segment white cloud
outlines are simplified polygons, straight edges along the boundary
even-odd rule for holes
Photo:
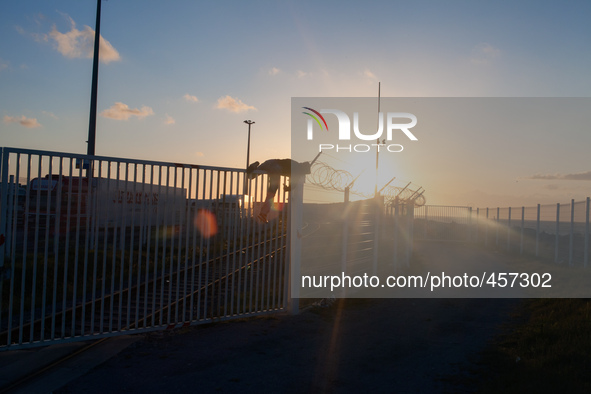
[[[119,120],[128,120],[131,116],[135,116],[140,119],[154,114],[152,108],[146,106],[142,106],[141,109],[130,109],[129,106],[121,102],[117,102],[109,108],[100,113],[101,116],[112,119]]]
[[[306,77],[309,74],[303,71],[299,70],[296,73],[297,77],[300,78]]]
[[[8,68],[8,63],[6,62],[1,58],[0,59],[0,71],[2,71]]]
[[[226,109],[232,112],[239,113],[245,112],[251,110],[258,110],[253,106],[251,106],[244,103],[239,99],[232,98],[231,96],[227,95],[227,96],[219,98],[217,104],[216,108],[221,109]]]
[[[279,69],[275,67],[272,68],[268,71],[269,75],[274,76],[280,73],[280,69]]]
[[[203,157],[204,155],[204,153],[199,151],[194,154],[198,157]]]
[[[378,80],[377,76],[371,71],[369,69],[365,69],[363,73],[363,76],[366,78],[367,82],[371,84],[372,83]]]
[[[500,56],[501,50],[487,43],[481,43],[473,48],[472,53],[470,60],[473,64],[487,64],[496,58]]]
[[[41,127],[41,124],[39,124],[36,118],[28,118],[23,115],[24,116],[18,117],[13,117],[5,115],[3,119],[5,123],[18,123],[22,126],[28,128],[36,128]]]
[[[199,102],[199,100],[196,96],[192,95],[191,95],[187,93],[183,97],[186,101],[195,102]]]
[[[164,124],[168,125],[172,125],[176,122],[174,118],[167,114],[165,115],[166,117],[164,123]]]
[[[59,119],[56,115],[51,112],[47,111],[42,111],[43,114],[52,118],[57,119],[55,120]]]
[[[42,38],[35,38],[39,41],[47,41],[49,37],[54,41],[57,46],[57,50],[63,55],[69,58],[93,58],[93,52],[95,30],[86,25],[82,31],[77,29],[75,23],[72,18],[68,17],[71,24],[71,30],[65,33],[59,32],[54,24],[50,33]],[[99,54],[100,61],[106,64],[111,62],[120,60],[120,56],[117,50],[105,39],[101,35],[100,40]]]

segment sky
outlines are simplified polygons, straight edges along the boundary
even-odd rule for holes
[[[487,97],[591,97],[591,2],[583,1],[363,1],[224,1],[210,2],[184,1],[110,0],[102,2],[96,155],[242,168],[246,165],[247,119],[255,121],[251,129],[251,161],[290,157],[291,97],[376,97],[380,82],[382,97],[468,98]],[[85,154],[87,148],[96,1],[85,0],[25,1],[0,3],[0,146]],[[434,129],[423,131],[413,148],[398,157],[396,166],[385,163],[383,172],[425,188],[428,204],[487,206],[519,206],[584,200],[591,192],[591,165],[587,159],[591,138],[587,125],[559,130],[540,126],[535,134],[508,127],[466,134],[447,129],[445,140]]]

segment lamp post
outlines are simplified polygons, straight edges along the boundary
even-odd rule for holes
[[[87,155],[95,155],[96,125],[97,101],[98,79],[99,55],[100,31],[101,1],[102,0],[97,0],[96,22],[95,29],[94,49],[93,60],[92,87],[91,95],[90,112],[89,129],[87,151]]]
[[[255,123],[254,121],[248,120],[244,120],[244,123],[248,124],[248,136],[247,151],[247,155],[246,168],[248,168],[250,164],[249,160],[250,150],[250,145],[251,125]]]

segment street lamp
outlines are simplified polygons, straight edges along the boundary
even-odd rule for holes
[[[244,123],[248,124],[248,138],[247,151],[247,155],[246,168],[248,168],[250,164],[249,160],[250,150],[250,139],[251,125],[255,123],[254,121],[248,120],[244,120]]]

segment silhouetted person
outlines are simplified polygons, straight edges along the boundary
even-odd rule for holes
[[[311,164],[308,162],[300,163],[290,159],[270,159],[259,165],[258,161],[253,163],[247,168],[246,172],[249,179],[255,178],[258,174],[253,173],[257,170],[268,174],[268,184],[266,197],[258,217],[263,222],[267,222],[267,215],[270,210],[272,202],[279,187],[281,176],[290,177],[290,185],[285,187],[285,191],[290,191],[293,184],[291,179],[292,171],[294,175],[304,175],[310,173]]]

